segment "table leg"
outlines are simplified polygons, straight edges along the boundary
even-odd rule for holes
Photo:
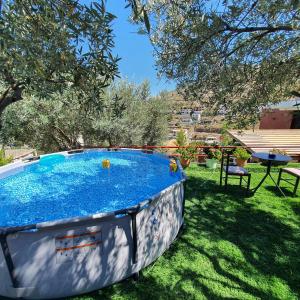
[[[271,170],[272,162],[270,161],[268,161],[267,170],[265,175],[256,187],[252,190],[253,192],[254,193],[255,193],[266,179],[269,176],[274,183],[275,185],[279,190],[284,197],[285,197],[285,195],[281,188],[280,187],[273,178],[271,174]]]
[[[265,175],[256,187],[252,190],[254,194],[257,190],[258,190],[263,183],[270,174],[271,168],[271,163],[272,162],[268,161],[266,174]]]
[[[270,174],[266,173],[265,175],[256,187],[252,190],[254,194],[257,190],[258,190],[268,176]]]
[[[284,197],[285,197],[285,195],[283,191],[282,190],[279,185],[277,185],[276,181],[275,181],[271,175],[272,174],[269,174],[270,178],[271,178],[275,185],[279,190]]]

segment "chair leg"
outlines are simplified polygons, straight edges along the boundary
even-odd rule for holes
[[[239,185],[241,188],[242,184],[242,176],[240,176]]]
[[[297,177],[294,189],[293,194],[294,197],[296,194],[300,179],[300,177]]]
[[[220,180],[220,186],[224,185],[223,184],[223,171],[222,170],[223,168],[221,164]]]
[[[220,185],[221,187],[222,185],[223,178],[223,174],[222,170],[223,168],[221,164],[220,177],[220,183],[219,181]]]
[[[227,188],[228,180],[228,175],[226,172],[225,179],[225,190]]]
[[[223,171],[224,157],[224,153],[222,152],[221,166],[220,173],[220,186],[222,186],[223,182]]]
[[[279,187],[281,179],[282,175],[282,169],[280,169],[279,172],[277,184]]]
[[[248,175],[247,188],[247,193],[249,193],[251,180],[251,174]]]

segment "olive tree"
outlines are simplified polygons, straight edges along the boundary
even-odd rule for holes
[[[114,45],[111,23],[115,16],[106,11],[104,1],[93,2],[88,6],[76,0],[14,0],[0,2],[0,116],[6,107],[23,99],[25,94],[34,96],[38,98],[48,98],[55,93],[63,91],[67,88],[73,88],[77,91],[90,94],[85,100],[90,102],[99,101],[99,96],[103,88],[107,86],[117,73],[117,66],[118,58],[113,56],[111,50]]]
[[[31,96],[26,98],[22,101],[11,105],[5,110],[2,116],[2,129],[0,135],[2,144],[12,144],[16,142],[29,145],[34,148],[48,152],[70,149],[80,147],[79,138],[85,130],[90,124],[85,103],[79,100],[78,94],[68,88],[66,92],[54,94],[52,98],[41,102],[40,99]]]
[[[241,128],[250,123],[255,123],[262,107],[287,99],[300,93],[299,87],[300,59],[299,53],[300,29],[299,1],[291,0],[226,0],[222,1],[200,0],[153,0],[151,1],[140,1],[140,6],[145,8],[151,22],[150,38],[154,46],[159,72],[178,82],[178,89],[187,99],[200,100],[204,108],[211,112],[225,114],[227,121]]]
[[[2,129],[0,133],[0,142],[4,144],[16,143],[16,142],[29,145],[34,148],[47,152],[70,149],[80,147],[80,142],[93,146],[103,145],[118,146],[142,145],[146,144],[153,145],[163,141],[167,133],[167,119],[169,114],[168,105],[169,101],[166,96],[151,97],[148,82],[137,85],[124,81],[120,81],[104,89],[101,101],[92,103],[85,101],[90,95],[84,95],[70,88],[61,93],[54,94],[52,98],[45,101],[41,101],[33,96],[27,97],[22,101],[10,105],[4,112],[2,118]]]
[[[110,146],[115,145],[122,145],[126,146],[135,145],[145,145],[143,144],[153,145],[161,142],[166,138],[168,127],[167,119],[169,114],[168,105],[169,107],[169,100],[167,97],[160,95],[156,97],[151,97],[149,83],[146,81],[140,85],[136,85],[125,81],[121,81],[111,86],[104,94],[103,110],[100,117],[95,117],[92,123],[91,130],[94,132],[90,135],[98,140],[107,141]]]

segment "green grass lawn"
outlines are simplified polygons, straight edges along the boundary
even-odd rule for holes
[[[245,192],[237,187],[230,186],[227,192],[218,185],[219,175],[219,169],[213,172],[203,167],[192,165],[187,171],[188,179],[186,189],[186,202],[185,229],[167,252],[154,263],[142,271],[138,283],[130,279],[93,293],[72,299],[216,299],[300,299],[300,196],[291,198],[292,187],[284,190],[289,195],[285,199],[272,187],[272,183],[268,180],[254,196],[248,197]],[[265,168],[257,165],[248,166],[252,173],[252,188],[264,175]],[[277,178],[278,169],[272,174]]]

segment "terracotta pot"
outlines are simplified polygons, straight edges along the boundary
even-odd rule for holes
[[[181,158],[180,161],[181,164],[183,168],[185,168],[189,167],[191,160],[189,159],[185,159]]]
[[[204,163],[206,160],[205,156],[198,156],[198,163]]]
[[[246,166],[247,162],[247,160],[241,159],[236,159],[236,164],[241,167],[242,167]]]

